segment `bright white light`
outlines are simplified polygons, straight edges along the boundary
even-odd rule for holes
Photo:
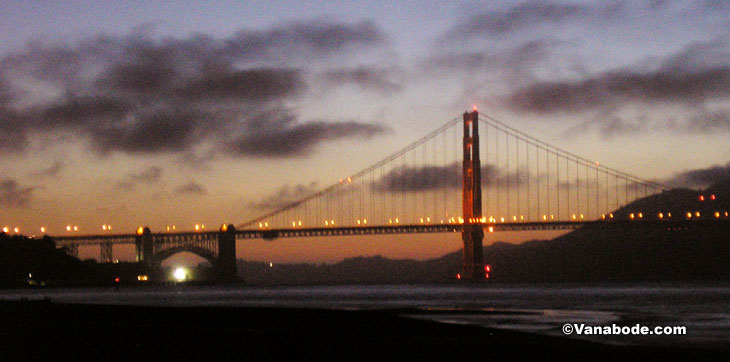
[[[186,271],[183,269],[185,268],[178,268],[174,270],[173,277],[179,282],[181,282],[185,280],[187,276]]]

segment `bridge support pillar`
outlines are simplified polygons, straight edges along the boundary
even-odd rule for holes
[[[218,235],[218,256],[217,275],[219,282],[226,283],[237,281],[236,258],[236,231],[234,225],[223,225]]]
[[[482,216],[481,181],[480,149],[479,145],[478,120],[478,113],[475,109],[472,113],[464,113],[463,117],[464,125],[463,148],[463,182],[462,186],[463,196],[462,200],[464,224],[462,234],[463,246],[463,259],[462,278],[466,280],[472,280],[485,279],[482,273],[483,263],[483,230],[480,220]]]
[[[107,243],[102,243],[100,246],[100,257],[101,263],[111,263],[113,260],[113,250],[112,243],[106,242]]]
[[[137,234],[135,242],[136,250],[136,260],[138,263],[142,263],[145,267],[150,268],[152,267],[153,257],[154,248],[152,235],[150,229],[147,227],[141,227],[137,230]]]

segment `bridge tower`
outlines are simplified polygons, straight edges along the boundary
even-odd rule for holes
[[[141,263],[150,269],[153,265],[152,256],[153,258],[153,238],[150,229],[147,227],[140,227],[137,231],[137,235],[135,239],[136,251],[136,262]]]
[[[463,158],[462,201],[464,224],[462,234],[463,246],[463,259],[462,278],[469,280],[476,280],[482,277],[483,257],[483,240],[484,234],[482,225],[477,222],[482,216],[481,183],[481,169],[479,152],[478,113],[475,109],[472,113],[465,112],[463,116],[464,129],[463,146]]]
[[[234,226],[225,224],[221,226],[218,236],[218,256],[217,263],[218,281],[222,283],[227,283],[235,281],[237,279],[236,262],[236,231]]]

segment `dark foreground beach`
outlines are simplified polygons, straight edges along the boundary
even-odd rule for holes
[[[661,347],[611,346],[569,339],[459,325],[451,325],[399,317],[403,311],[353,311],[310,309],[194,307],[144,307],[60,304],[47,301],[2,301],[0,305],[0,361],[57,360],[137,360],[141,358],[188,361],[263,361],[276,360],[299,361],[456,361],[575,360],[589,361],[628,360],[647,361],[662,360],[729,360],[730,351],[701,349]]]

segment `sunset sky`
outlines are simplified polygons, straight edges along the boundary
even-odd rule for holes
[[[240,223],[265,212],[259,201],[298,189],[316,189],[378,161],[478,104],[480,111],[565,150],[629,173],[672,185],[703,187],[730,171],[730,1],[504,1],[500,2],[442,1],[344,1],[335,3],[316,1],[0,1],[0,181],[0,226],[18,227],[29,235],[45,226],[50,234],[63,234],[70,223],[89,233],[99,232],[101,224],[112,224],[116,232],[131,232],[141,224],[158,231],[173,223],[189,230],[195,224]],[[424,258],[459,248],[458,240],[428,236],[417,253],[407,244],[389,249],[386,240],[355,248],[353,240],[334,253],[335,241],[256,243],[238,255],[259,259],[326,261],[363,254]]]

